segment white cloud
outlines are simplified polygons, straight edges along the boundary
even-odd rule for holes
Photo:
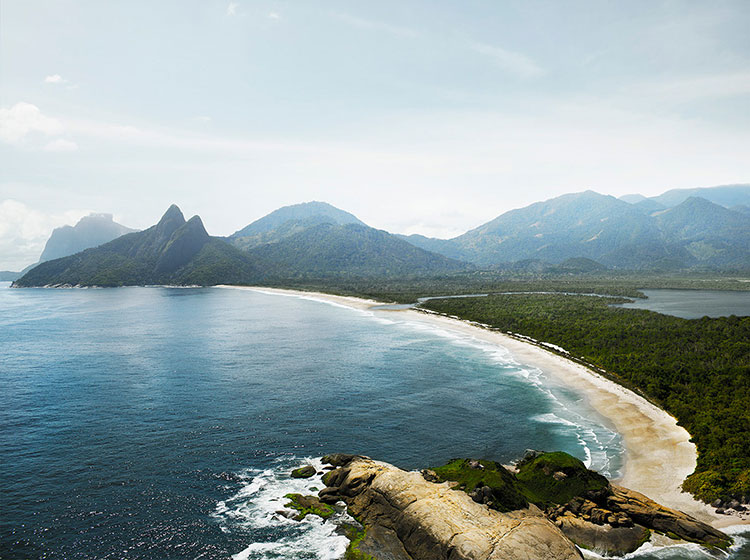
[[[50,84],[61,84],[68,83],[68,80],[64,79],[60,74],[52,74],[54,75],[49,75],[45,77],[44,82]]]
[[[280,18],[280,14],[276,12],[270,12],[267,17],[270,19],[277,20],[281,19]]]
[[[20,270],[33,263],[37,262],[46,242],[54,228],[67,224],[75,224],[82,216],[87,215],[87,211],[72,210],[59,214],[47,214],[30,208],[23,203],[12,199],[7,199],[0,202],[0,270]]]
[[[399,26],[384,22],[366,19],[344,13],[334,12],[332,15],[342,21],[354,27],[365,29],[385,32],[394,35],[405,37],[416,37],[421,34],[417,31],[410,28]]]
[[[204,115],[200,115],[193,118],[194,121],[205,124],[212,122],[212,118],[209,116]]]
[[[54,140],[45,145],[44,150],[51,152],[70,152],[78,150],[78,146],[76,142],[62,138]]]
[[[226,12],[227,16],[232,16],[237,15],[237,8],[239,7],[239,3],[235,2],[230,2],[227,7]]]
[[[530,58],[524,54],[504,49],[497,46],[480,43],[471,43],[471,49],[481,54],[492,58],[496,64],[505,70],[524,78],[532,78],[544,74],[544,70],[535,62]]]
[[[43,115],[37,106],[24,102],[18,102],[10,108],[0,108],[0,140],[12,144],[22,144],[31,135],[35,133],[52,136],[62,133],[63,127],[59,120]]]

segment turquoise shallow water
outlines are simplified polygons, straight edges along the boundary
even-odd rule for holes
[[[437,464],[456,456],[487,457],[509,462],[529,448],[565,450],[614,475],[621,466],[620,438],[574,394],[549,382],[541,372],[514,362],[503,350],[419,324],[407,323],[394,314],[364,312],[304,299],[229,289],[129,288],[100,290],[0,289],[0,454],[4,470],[0,485],[0,558],[337,558],[346,544],[332,523],[308,522],[297,524],[279,515],[285,492],[306,490],[317,481],[291,481],[288,470],[326,453],[340,451],[366,454],[409,469]]]

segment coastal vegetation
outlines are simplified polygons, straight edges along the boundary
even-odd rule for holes
[[[554,272],[543,273],[506,270],[493,270],[439,275],[435,276],[375,277],[337,276],[325,278],[311,276],[292,279],[268,279],[263,285],[307,291],[319,291],[339,295],[362,297],[383,301],[410,304],[425,296],[429,297],[474,294],[488,294],[530,292],[547,292],[577,294],[592,294],[639,298],[645,297],[641,290],[650,289],[711,290],[750,291],[750,275],[733,272],[698,272],[671,274],[637,271],[609,271],[602,273],[578,274]]]
[[[464,459],[454,459],[445,465],[431,469],[438,482],[453,481],[457,483],[456,488],[465,491],[477,501],[488,504],[494,509],[505,512],[527,507],[530,502],[542,508],[565,504],[576,497],[600,493],[608,488],[609,482],[605,477],[586,468],[580,460],[564,452],[531,452],[517,464],[515,474],[496,461]]]
[[[432,469],[438,482],[453,481],[457,483],[456,488],[466,491],[471,497],[476,497],[477,501],[485,501],[494,509],[504,512],[520,509],[528,506],[529,501],[523,488],[512,474],[497,462],[485,460],[455,459],[445,465]],[[489,489],[483,492],[484,487]]]
[[[699,453],[696,471],[685,480],[684,489],[707,502],[750,495],[750,385],[750,317],[725,317],[688,320],[647,311],[611,307],[622,299],[548,294],[520,294],[516,295],[495,295],[479,298],[435,299],[421,305],[427,309],[481,323],[502,331],[519,334],[559,346],[591,365],[602,369],[614,380],[641,393],[674,415],[691,435]]]
[[[582,461],[564,452],[550,452],[544,453],[527,455],[517,466],[518,472],[516,477],[526,490],[526,493],[534,503],[543,507],[552,504],[564,504],[578,496],[585,496],[598,493],[608,488],[609,483],[605,477],[586,468]]]

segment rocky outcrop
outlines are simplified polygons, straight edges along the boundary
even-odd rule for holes
[[[726,548],[732,542],[727,535],[683,513],[663,506],[639,493],[610,483],[605,477],[587,469],[581,461],[565,453],[531,452],[511,470],[496,462],[484,460],[454,459],[445,465],[417,472],[405,472],[391,465],[360,456],[337,454],[324,457],[323,462],[328,464],[323,480],[326,487],[319,492],[320,503],[331,505],[344,500],[350,513],[365,526],[365,535],[356,545],[357,550],[378,560],[444,559],[448,560],[536,558],[555,559],[581,558],[575,545],[609,555],[621,556],[635,550],[652,536],[652,531],[668,538],[694,542],[710,547]]]
[[[294,520],[301,521],[308,515],[315,515],[323,519],[327,519],[332,516],[335,512],[334,508],[330,505],[323,502],[317,497],[295,493],[285,495],[285,497],[291,501],[284,506],[299,512],[294,516]]]
[[[587,549],[611,555],[621,556],[636,550],[650,537],[651,533],[648,529],[638,525],[624,526],[613,526],[609,524],[597,524],[574,515],[569,512],[557,518],[556,523],[561,529],[565,535],[578,545]]]
[[[390,541],[389,549],[398,550],[392,539],[396,538],[407,557],[414,560],[527,560],[540,558],[566,560],[581,559],[580,553],[570,540],[563,535],[559,528],[546,519],[540,509],[535,506],[507,513],[498,512],[476,502],[464,492],[453,490],[450,483],[436,483],[427,481],[420,473],[403,471],[391,465],[363,457],[337,455],[324,458],[338,468],[328,473],[323,480],[328,486],[319,493],[321,502],[330,503],[340,499],[347,503],[349,513],[361,521],[369,533]],[[367,537],[362,546],[367,547]]]
[[[670,509],[637,492],[610,483],[605,491],[586,496],[579,496],[562,505],[548,508],[547,515],[574,542],[580,546],[606,553],[620,555],[634,551],[647,539],[652,530],[671,538],[698,543],[706,546],[725,548],[730,544],[730,538],[722,532],[682,512]]]
[[[621,511],[607,509],[588,499],[581,497],[576,497],[566,504],[547,508],[547,515],[563,532],[570,539],[579,546],[605,554],[620,556],[634,551],[649,538],[651,532],[643,526],[635,524],[627,514]],[[600,498],[606,498],[606,494],[602,493]]]
[[[517,480],[529,492],[537,496],[536,504],[545,507],[547,515],[577,545],[607,554],[622,555],[636,550],[654,531],[675,539],[694,542],[710,547],[727,547],[730,543],[730,538],[720,531],[681,512],[666,507],[637,492],[610,483],[607,479],[588,469],[578,460],[565,453],[535,453],[518,464]]]
[[[610,509],[626,513],[636,523],[653,529],[671,536],[673,535],[681,539],[719,547],[726,547],[729,543],[729,537],[722,532],[679,511],[673,510],[657,503],[644,495],[626,488],[611,484],[607,504]]]

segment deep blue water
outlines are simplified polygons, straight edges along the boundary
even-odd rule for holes
[[[310,520],[300,524],[279,515],[287,491],[307,491],[320,480],[292,481],[288,470],[331,451],[362,453],[410,469],[439,464],[455,456],[487,457],[507,462],[519,458],[527,448],[567,450],[612,475],[621,467],[620,438],[575,394],[548,381],[542,372],[516,363],[502,350],[399,318],[399,314],[364,312],[304,299],[229,289],[130,288],[96,290],[0,289],[0,558],[15,558],[291,558],[337,558],[347,542],[335,533],[333,524]]]

